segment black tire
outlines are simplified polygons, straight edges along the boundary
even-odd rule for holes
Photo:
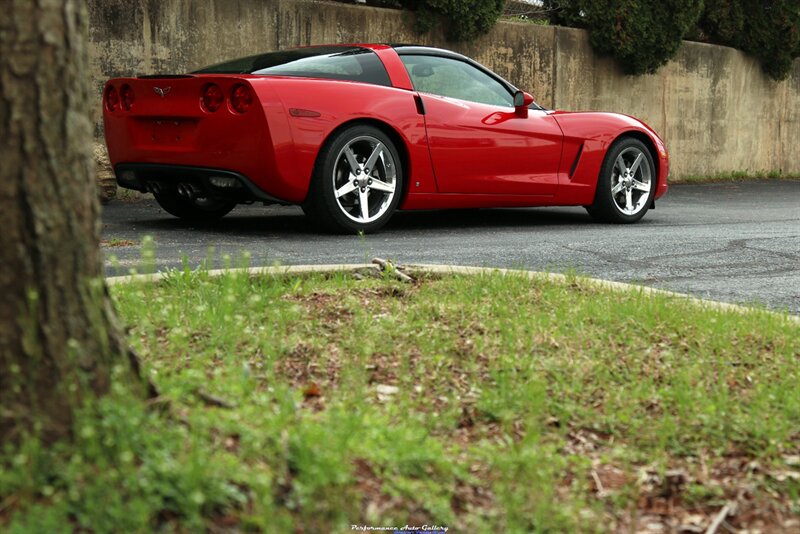
[[[162,192],[154,195],[156,200],[162,209],[174,216],[190,222],[199,223],[204,223],[216,221],[229,213],[238,204],[234,201],[213,199],[205,199],[191,200],[181,196],[174,192]]]
[[[307,199],[301,207],[308,217],[322,229],[334,233],[368,233],[376,231],[386,224],[396,210],[402,198],[404,182],[402,161],[393,142],[383,131],[370,125],[356,124],[335,133],[325,144],[318,155]],[[362,207],[362,199],[366,199],[366,213]],[[346,149],[350,150],[353,160],[348,158]]]
[[[621,224],[633,223],[641,219],[652,205],[657,183],[656,169],[651,153],[642,141],[631,137],[622,137],[613,143],[607,153],[601,168],[593,204],[585,207],[590,215],[598,221]]]

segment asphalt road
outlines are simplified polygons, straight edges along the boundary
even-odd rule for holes
[[[672,186],[668,194],[637,224],[624,226],[595,224],[582,208],[553,208],[412,212],[398,213],[380,233],[364,237],[323,235],[308,224],[298,207],[240,206],[213,227],[193,227],[163,212],[154,201],[112,202],[104,207],[102,220],[107,275],[127,274],[129,267],[140,267],[142,238],[148,234],[155,239],[157,269],[180,266],[184,257],[193,268],[208,257],[211,246],[218,266],[226,253],[236,259],[248,250],[251,255],[250,265],[360,263],[377,256],[403,263],[433,263],[518,268],[559,272],[570,270],[589,276],[656,287],[722,301],[749,304],[754,302],[800,315],[800,181]]]

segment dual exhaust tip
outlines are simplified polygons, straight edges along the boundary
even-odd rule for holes
[[[205,196],[199,188],[193,184],[189,183],[179,183],[177,187],[178,194],[183,197],[192,200]]]
[[[201,198],[205,196],[200,188],[193,184],[182,182],[177,185],[177,191],[180,196],[192,200],[197,198]],[[160,195],[164,189],[161,183],[151,181],[146,184],[146,190],[153,195]]]
[[[161,184],[157,182],[148,182],[145,187],[147,191],[148,192],[154,195],[157,195],[161,193],[162,189]]]

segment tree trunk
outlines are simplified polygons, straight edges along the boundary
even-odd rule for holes
[[[108,393],[113,379],[139,389],[138,364],[127,349],[103,280],[99,240],[99,209],[93,177],[92,138],[88,103],[88,16],[83,0],[8,0],[0,7],[0,443],[20,436],[22,432],[35,431],[49,440],[69,437],[75,408],[89,395]]]

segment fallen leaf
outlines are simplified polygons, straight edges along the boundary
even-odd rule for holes
[[[312,382],[304,389],[303,393],[305,398],[319,397],[323,395],[318,385],[314,382]]]

